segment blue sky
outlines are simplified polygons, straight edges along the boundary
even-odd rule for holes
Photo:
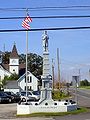
[[[88,66],[90,62],[90,29],[86,30],[74,30],[54,31],[48,31],[49,39],[49,43],[50,59],[54,58],[56,62],[56,49],[59,48],[60,50],[61,70],[64,71],[63,74],[69,73],[65,71],[68,71],[73,69],[71,68],[75,68],[79,69],[80,68],[82,72],[84,68],[85,70],[85,75],[88,74],[88,70],[90,66]],[[7,1],[5,0],[1,1],[0,2],[0,8],[28,8],[33,7],[31,8],[38,7],[51,7],[70,6],[77,6],[90,5],[90,0],[12,0],[14,1],[10,0]],[[34,22],[30,23],[31,28],[37,28],[56,27],[63,27],[82,26],[90,26],[90,18],[80,18],[76,19],[33,19],[33,21]],[[25,48],[26,48],[25,44],[26,40],[26,33],[24,32],[15,32],[11,33],[0,33],[0,46],[1,44],[0,50],[4,51],[3,50],[3,47],[5,43],[5,48],[7,51],[11,51],[13,44],[15,41],[19,53],[25,53]],[[90,10],[52,10],[47,11],[29,11],[29,15],[32,16],[47,16],[54,15],[52,16],[59,15],[90,15]],[[38,31],[40,32],[29,32],[29,52],[38,53],[36,54],[42,55],[42,31]],[[24,19],[21,19],[17,20],[0,20],[0,30],[5,29],[22,29],[21,24],[23,20]],[[26,15],[26,11],[9,11],[3,10],[5,11],[0,10],[0,17],[15,17],[24,16]]]

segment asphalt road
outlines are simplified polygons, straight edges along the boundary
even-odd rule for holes
[[[75,101],[76,99],[75,100],[76,96],[77,95],[77,97],[78,105],[83,107],[87,107],[90,108],[90,90],[78,89],[77,90],[77,94],[76,93],[75,95],[75,89],[71,88],[70,91],[73,96],[73,98]]]
[[[56,120],[90,120],[90,113],[80,113],[82,114],[72,115],[60,116],[54,118],[53,116],[53,119]]]
[[[84,97],[90,98],[90,90],[77,89],[77,94],[78,94]]]

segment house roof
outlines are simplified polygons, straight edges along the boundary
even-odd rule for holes
[[[18,54],[15,43],[14,45],[11,53],[10,56],[10,58],[19,58]]]
[[[1,51],[0,50],[0,55],[3,54],[5,54]]]
[[[2,64],[2,66],[5,70],[9,71],[9,64]]]
[[[24,64],[19,64],[19,75],[21,76],[25,73],[26,65]],[[8,71],[9,73],[9,64],[0,64],[3,68],[4,69]]]
[[[26,74],[25,72],[18,80],[19,83],[23,78],[25,78]],[[30,71],[27,71],[27,75],[31,74],[32,75],[36,78]],[[37,79],[38,81],[38,78]]]
[[[10,80],[12,81],[8,81],[4,87],[4,88],[9,89],[19,89],[18,83],[17,80]]]
[[[0,65],[0,69],[3,69],[4,71],[10,73],[8,74],[13,74],[10,72],[6,69],[5,68],[1,63]]]

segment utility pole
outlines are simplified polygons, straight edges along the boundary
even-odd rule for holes
[[[2,60],[3,63],[3,58],[7,57],[6,56],[5,49],[5,44],[4,42],[3,49]],[[4,72],[4,79],[5,77],[5,70]]]
[[[57,48],[57,59],[58,71],[58,77],[59,89],[60,91],[60,68],[59,55],[59,48]]]
[[[52,89],[54,92],[54,60],[52,58]]]
[[[79,77],[78,86],[80,86],[81,75],[80,71],[81,72],[79,68]]]
[[[5,53],[5,44],[4,42],[3,49],[4,55]]]
[[[90,68],[89,70],[89,81],[90,79]]]

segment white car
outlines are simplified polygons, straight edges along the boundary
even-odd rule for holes
[[[40,91],[32,91],[32,94],[36,96],[38,100],[39,98],[40,100]]]
[[[27,95],[26,97],[26,91],[22,91],[24,92],[17,93],[21,96],[21,99],[24,103],[27,99],[27,101],[37,101],[41,98],[38,96],[33,94],[33,92],[29,92],[28,90]]]

